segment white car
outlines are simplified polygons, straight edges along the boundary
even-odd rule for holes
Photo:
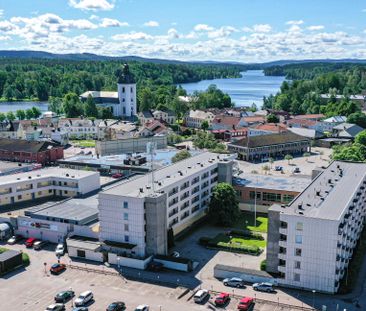
[[[273,284],[264,282],[262,283],[254,283],[252,286],[254,290],[259,291],[266,292],[271,293],[269,292],[274,292]]]
[[[65,305],[60,303],[55,303],[57,304],[53,304],[47,307],[45,311],[64,311],[65,309]]]
[[[14,235],[15,236],[13,236],[7,240],[7,243],[11,245],[14,245],[19,239],[19,237]]]
[[[55,251],[56,256],[63,256],[65,253],[65,249],[64,244],[58,244]]]
[[[83,306],[87,304],[89,302],[93,300],[93,293],[90,291],[86,291],[82,293],[81,293],[78,298],[75,299],[74,303],[76,307]]]
[[[201,303],[207,298],[209,294],[208,290],[202,289],[197,291],[193,298],[195,303]]]
[[[150,310],[148,305],[140,305],[136,307],[135,311],[148,311]]]

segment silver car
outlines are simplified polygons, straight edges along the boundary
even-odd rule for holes
[[[241,288],[245,287],[244,282],[241,278],[235,277],[231,278],[227,278],[223,280],[223,284],[226,286],[229,286],[234,287]]]
[[[264,282],[265,283],[254,283],[252,287],[253,287],[253,289],[257,291],[270,292],[274,292],[273,284]]]

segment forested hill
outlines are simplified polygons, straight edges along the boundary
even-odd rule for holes
[[[115,71],[122,66],[125,60],[83,61],[52,59],[30,59],[0,58],[0,96],[4,99],[31,99],[48,100],[49,97],[63,97],[70,92],[80,94],[88,90],[109,90],[113,91],[117,89]],[[146,87],[154,88],[160,85],[170,86],[176,84],[190,82],[194,82],[206,79],[236,77],[240,77],[240,71],[244,70],[243,66],[218,64],[211,65],[205,64],[191,64],[187,63],[177,64],[161,64],[139,61],[128,61],[130,68],[136,79],[139,88]]]

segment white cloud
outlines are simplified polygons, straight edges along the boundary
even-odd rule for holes
[[[272,29],[272,27],[268,24],[257,24],[253,26],[253,31],[256,32],[263,33],[267,33],[271,31]]]
[[[126,27],[130,25],[126,22],[121,22],[115,19],[105,18],[103,18],[101,24],[100,22],[99,26],[104,28],[111,27]]]
[[[292,21],[287,21],[286,24],[289,25],[301,25],[305,22],[302,20],[290,20]]]
[[[91,20],[99,20],[100,18],[100,17],[94,14],[93,14],[88,18]]]
[[[175,28],[171,28],[167,31],[169,32],[167,33],[169,38],[172,39],[176,39],[180,38],[180,36],[178,32]]]
[[[70,6],[78,9],[87,10],[97,11],[98,10],[112,10],[114,7],[114,1],[106,0],[69,0],[69,4]]]
[[[149,21],[145,23],[144,22],[144,26],[149,27],[158,27],[159,25],[160,24],[156,21]]]
[[[195,31],[213,31],[214,29],[213,27],[209,26],[206,24],[197,24],[194,28]]]
[[[112,36],[112,39],[118,41],[125,41],[132,40],[130,41],[139,40],[149,40],[153,39],[153,36],[150,35],[142,32],[131,32],[129,33],[119,34]]]
[[[222,38],[230,36],[233,33],[238,31],[235,27],[229,26],[224,26],[220,28],[212,31],[209,31],[207,34],[208,38]]]
[[[297,25],[293,25],[287,30],[290,32],[300,32],[302,29]]]
[[[4,14],[4,10],[2,9],[0,9],[0,17],[1,19]]]
[[[308,30],[313,31],[323,30],[325,27],[322,25],[315,25],[307,27]]]

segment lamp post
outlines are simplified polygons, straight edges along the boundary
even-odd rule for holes
[[[73,301],[74,296],[75,295],[71,294],[71,307],[74,307],[74,299]],[[72,287],[70,287],[70,291],[72,292]]]
[[[315,296],[316,290],[312,290],[312,295],[313,293],[312,297],[313,299],[312,304],[313,309],[315,305]]]

